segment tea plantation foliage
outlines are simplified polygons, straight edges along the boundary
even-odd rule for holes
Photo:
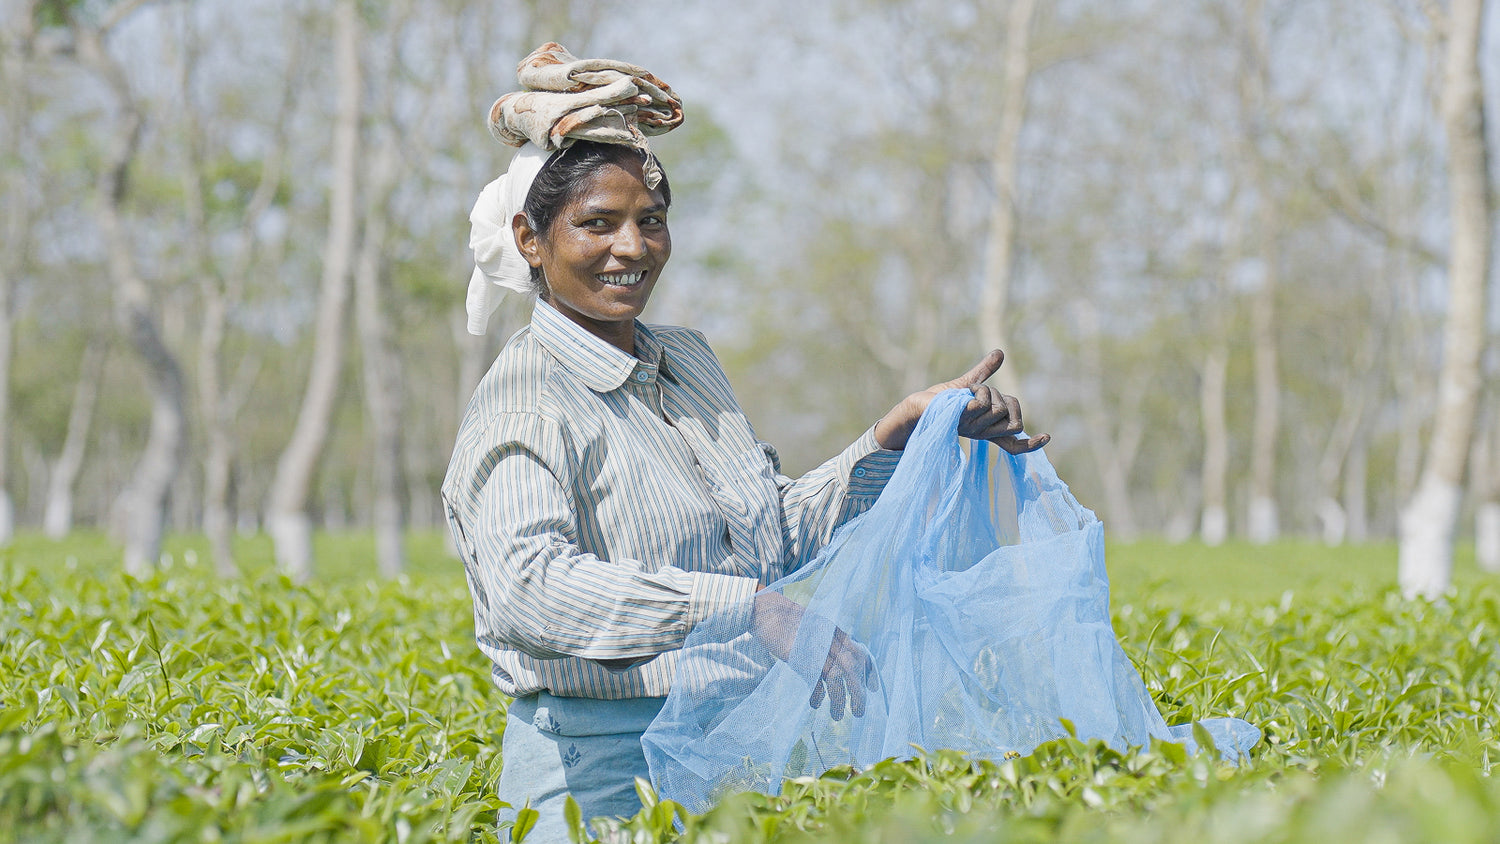
[[[367,538],[323,547],[339,570],[309,586],[295,586],[252,559],[245,578],[222,582],[180,542],[169,566],[145,582],[122,576],[102,541],[23,542],[0,559],[0,839],[22,841],[246,842],[506,840],[519,831],[494,827],[505,698],[494,690],[472,639],[472,618],[462,575],[431,537],[414,573],[396,582],[368,581],[362,561]],[[945,751],[791,783],[780,798],[742,794],[702,817],[680,817],[682,841],[1078,841],[1171,842],[1500,841],[1500,783],[1489,775],[1500,755],[1496,708],[1500,706],[1500,587],[1472,578],[1446,603],[1407,603],[1388,591],[1351,587],[1230,604],[1148,589],[1115,606],[1116,627],[1171,724],[1206,715],[1237,714],[1262,726],[1267,738],[1249,765],[1234,768],[1163,743],[1126,755],[1094,742],[1059,740],[1024,758],[979,765]],[[647,795],[648,809],[604,833],[608,841],[674,841],[675,807]],[[1163,555],[1161,567],[1204,564]]]

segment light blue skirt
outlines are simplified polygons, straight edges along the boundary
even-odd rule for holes
[[[503,762],[497,796],[510,805],[499,812],[499,821],[514,821],[519,809],[527,803],[539,812],[538,822],[524,840],[529,844],[566,844],[570,841],[563,811],[569,793],[579,804],[585,821],[601,816],[630,817],[642,807],[634,787],[636,776],[650,780],[640,737],[664,704],[664,697],[617,700],[559,697],[544,692],[515,699],[508,710],[502,748]]]

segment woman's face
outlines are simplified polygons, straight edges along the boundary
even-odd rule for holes
[[[596,335],[633,354],[633,320],[643,312],[656,280],[672,252],[664,199],[659,191],[646,188],[639,165],[626,168],[610,163],[594,171],[577,196],[559,212],[546,233],[533,232],[521,214],[515,220],[518,247],[531,265],[542,267],[549,304]]]

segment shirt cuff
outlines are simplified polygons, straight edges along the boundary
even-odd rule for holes
[[[691,571],[692,587],[690,595],[688,619],[690,631],[706,620],[712,618],[719,629],[732,630],[737,634],[749,628],[758,582],[753,578]]]
[[[850,497],[878,497],[893,474],[901,455],[902,451],[882,449],[875,437],[873,425],[864,434],[839,455],[837,464],[840,479],[844,484]]]

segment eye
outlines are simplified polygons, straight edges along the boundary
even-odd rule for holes
[[[644,217],[641,221],[641,225],[648,226],[663,226],[667,223],[664,215],[654,214]]]
[[[591,218],[583,221],[580,225],[582,228],[598,230],[605,229],[610,225],[608,221],[603,218]]]

